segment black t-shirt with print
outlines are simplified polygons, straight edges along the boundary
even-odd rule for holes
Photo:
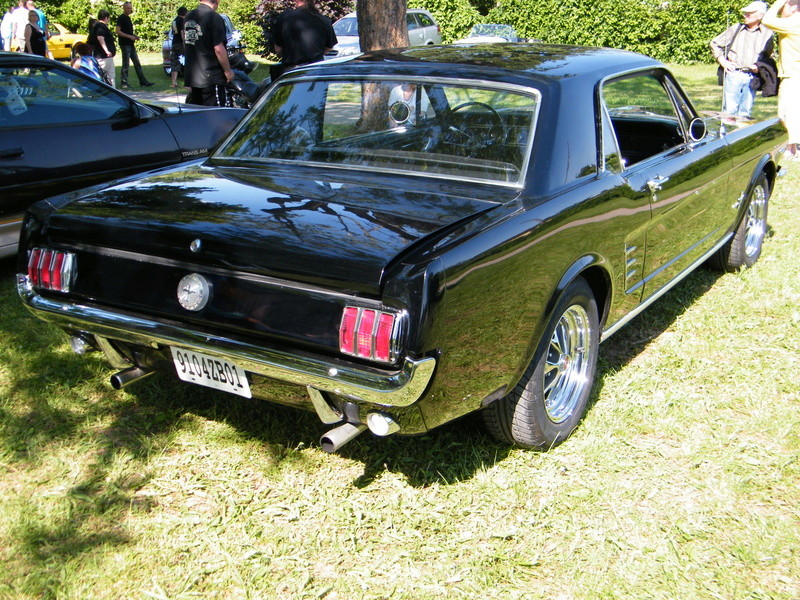
[[[226,83],[224,72],[214,52],[214,46],[226,43],[226,34],[225,23],[221,16],[205,4],[201,3],[197,8],[189,12],[186,16],[184,27],[185,37],[185,84],[190,87],[201,88]]]

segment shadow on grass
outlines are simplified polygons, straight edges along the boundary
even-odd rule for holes
[[[40,518],[34,507],[18,520],[11,537],[22,553],[15,561],[25,561],[24,569],[42,577],[27,577],[28,592],[48,598],[48,574],[76,556],[102,545],[126,544],[128,538],[118,525],[125,512],[135,507],[135,491],[148,483],[147,466],[155,450],[167,447],[187,414],[229,425],[244,437],[259,443],[272,466],[289,459],[296,465],[310,459],[304,449],[316,446],[324,429],[316,415],[260,401],[236,398],[158,375],[131,386],[129,393],[114,392],[103,380],[111,372],[99,355],[77,356],[65,349],[65,336],[52,327],[31,317],[18,301],[13,283],[13,261],[0,262],[0,329],[5,340],[0,348],[0,359],[10,365],[5,397],[0,399],[0,449],[21,470],[37,468],[57,444],[74,447],[77,453],[89,448],[89,456],[83,456],[81,474],[66,492],[69,509],[60,517]],[[340,454],[363,465],[363,473],[352,482],[355,487],[367,487],[384,472],[401,473],[413,487],[461,482],[503,460],[512,449],[491,439],[482,426],[480,415],[471,415],[417,437],[376,438],[367,433],[347,445]],[[601,346],[598,380],[624,367],[714,284],[719,274],[701,268]],[[115,480],[114,462],[123,457],[132,462],[124,481]],[[603,410],[598,400],[603,390],[600,382],[593,393],[590,410]]]

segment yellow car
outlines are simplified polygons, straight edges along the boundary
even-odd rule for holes
[[[58,23],[48,23],[48,31],[50,36],[48,40],[48,46],[55,60],[70,60],[73,46],[78,42],[86,42],[88,35],[71,33],[62,25]]]

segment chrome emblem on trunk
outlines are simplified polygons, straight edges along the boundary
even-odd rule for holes
[[[201,275],[193,273],[182,278],[178,285],[177,292],[177,297],[180,304],[183,308],[192,311],[198,311],[205,307],[210,299],[211,291],[211,284]]]

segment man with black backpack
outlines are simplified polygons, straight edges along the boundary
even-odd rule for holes
[[[771,57],[773,52],[773,32],[760,23],[767,10],[766,2],[756,0],[742,8],[743,22],[728,28],[710,42],[711,51],[722,69],[724,102],[723,103],[723,120],[728,124],[734,124],[739,121],[750,119],[757,86],[750,85],[758,73],[757,63],[762,63]]]

